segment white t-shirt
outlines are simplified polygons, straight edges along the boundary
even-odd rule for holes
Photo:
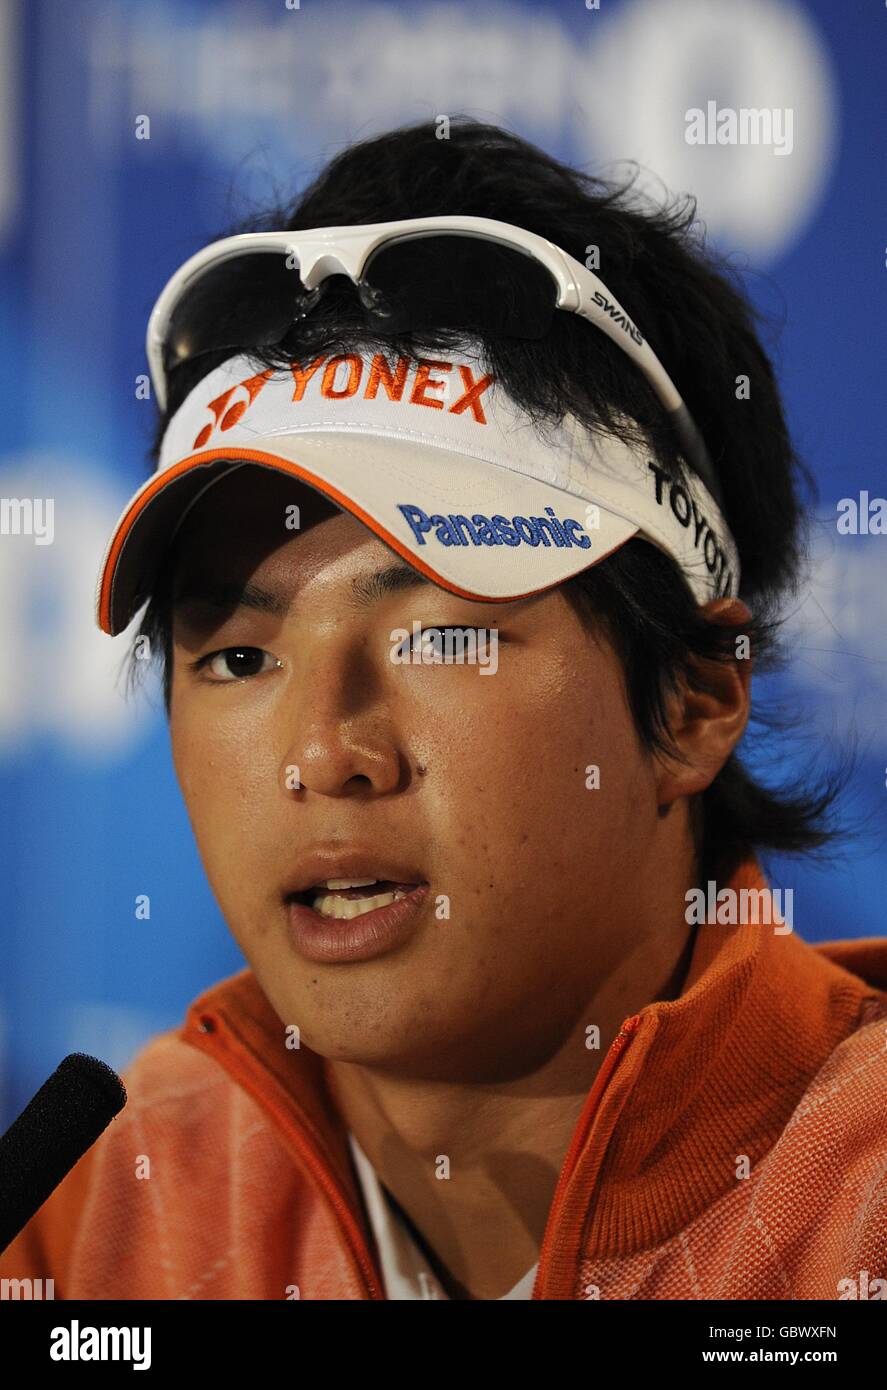
[[[448,1295],[429,1267],[427,1261],[389,1200],[373,1168],[354,1135],[349,1130],[349,1139],[370,1220],[379,1252],[386,1295],[389,1300],[448,1299]],[[502,1299],[530,1300],[538,1267],[538,1261]]]

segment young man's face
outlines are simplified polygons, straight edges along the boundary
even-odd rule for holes
[[[216,484],[190,513],[176,549],[176,594],[248,581],[290,603],[284,617],[245,606],[212,608],[192,600],[176,604],[170,725],[175,765],[208,878],[228,924],[282,1022],[299,1026],[305,1045],[330,1058],[455,1075],[501,1059],[542,1058],[562,1042],[605,981],[643,947],[642,933],[655,907],[661,836],[653,761],[639,743],[626,701],[621,668],[611,646],[588,633],[559,589],[514,603],[484,604],[461,599],[425,580],[373,597],[367,583],[380,572],[407,567],[357,520],[273,471],[243,468]],[[286,893],[306,855],[355,850],[404,867],[429,885],[409,932],[383,953],[359,960],[316,961],[293,944]],[[497,670],[489,675],[477,664],[394,664],[392,630],[411,629],[416,619],[424,626],[498,629]],[[245,668],[220,656],[196,671],[189,664],[219,648],[261,648],[245,679],[232,678]],[[286,507],[296,501],[301,507],[301,530],[286,530]]]

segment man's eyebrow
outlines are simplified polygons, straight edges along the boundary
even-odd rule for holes
[[[361,605],[367,605],[389,595],[430,583],[419,571],[404,563],[398,562],[367,576],[359,576],[352,581],[352,592]]]
[[[174,608],[196,605],[228,612],[242,606],[278,617],[286,616],[292,601],[290,596],[273,592],[251,581],[243,583],[195,577],[184,583],[174,598]],[[396,563],[369,575],[358,576],[352,580],[352,593],[362,607],[384,597],[430,583],[423,575],[405,563]]]
[[[213,608],[227,612],[239,607],[245,607],[283,618],[288,610],[290,601],[287,596],[274,593],[251,581],[242,582],[195,578],[184,583],[181,589],[174,596],[173,605],[176,609],[191,605]]]

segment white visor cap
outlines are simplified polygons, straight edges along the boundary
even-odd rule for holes
[[[413,362],[390,351],[326,355],[264,371],[247,355],[234,356],[203,378],[183,402],[165,431],[157,470],[127,503],[109,541],[96,586],[97,625],[112,636],[124,630],[153,589],[164,555],[191,507],[209,486],[236,466],[259,465],[288,474],[354,515],[413,567],[441,587],[472,600],[505,601],[544,591],[598,562],[637,535],[674,557],[698,603],[738,593],[739,567],[735,544],[712,496],[689,469],[685,483],[672,482],[647,451],[629,446],[616,437],[589,432],[575,417],[538,429],[483,365],[475,345],[468,344]]]

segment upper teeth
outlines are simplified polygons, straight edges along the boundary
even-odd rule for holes
[[[378,880],[374,878],[357,878],[355,879],[333,879],[322,881],[315,886],[318,887],[324,887],[331,891],[342,890],[359,887],[368,886],[377,882]]]
[[[356,899],[349,899],[334,892],[330,893],[319,892],[313,899],[311,906],[315,912],[324,917],[340,920],[348,920],[385,906],[406,896],[406,892],[398,888],[392,891]]]

